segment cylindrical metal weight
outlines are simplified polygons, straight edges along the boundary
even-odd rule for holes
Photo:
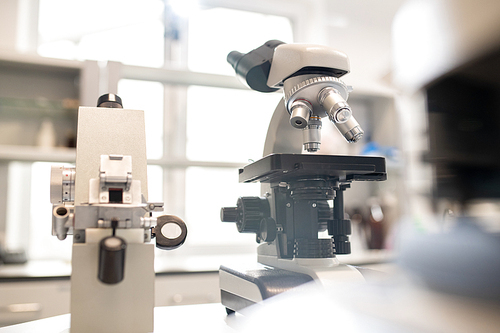
[[[98,277],[101,282],[108,284],[116,284],[120,282],[124,279],[125,258],[126,242],[122,238],[114,236],[110,236],[101,240],[99,251],[99,258]]]

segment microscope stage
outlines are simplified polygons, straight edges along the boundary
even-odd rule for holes
[[[246,183],[252,182],[273,183],[305,178],[324,177],[337,179],[341,181],[382,181],[387,179],[385,157],[361,156],[330,155],[295,154],[272,154],[250,164],[239,170],[239,181]]]

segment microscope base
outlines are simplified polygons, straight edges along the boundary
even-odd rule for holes
[[[248,270],[239,270],[221,266],[219,272],[221,295],[221,302],[230,312],[239,311],[246,307],[260,302],[275,295],[285,292],[309,282],[314,281],[325,287],[344,282],[355,283],[364,283],[365,279],[362,273],[356,268],[352,266],[338,263],[337,258],[311,259],[279,259],[275,257],[259,255],[259,262],[263,262],[256,269]]]
[[[281,293],[313,280],[310,276],[303,274],[280,269],[262,266],[258,269],[242,271],[221,266],[219,272],[221,295],[221,302],[228,310],[237,311],[280,293]]]
[[[115,285],[107,285],[98,280],[98,267],[99,247],[98,243],[73,244],[71,287],[71,333],[86,332],[153,332],[154,286],[154,244],[129,243],[127,247],[124,278],[121,282]]]

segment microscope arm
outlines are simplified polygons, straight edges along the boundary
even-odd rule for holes
[[[237,76],[252,89],[262,92],[273,92],[283,87],[284,99],[276,109],[269,128],[264,150],[264,156],[273,153],[302,153],[302,148],[293,143],[302,141],[304,150],[311,152],[320,151],[322,122],[321,118],[328,117],[348,142],[357,142],[363,134],[363,130],[354,118],[350,107],[347,102],[348,96],[352,88],[344,84],[339,78],[349,72],[349,62],[346,54],[325,46],[302,44],[288,44],[275,40],[271,40],[246,54],[235,51],[229,53],[227,60],[235,70]],[[290,128],[302,130],[300,134]]]
[[[280,153],[287,153],[298,154],[302,153],[302,132],[291,126],[290,125],[290,115],[285,107],[284,99],[281,99],[274,112],[271,121],[269,125],[264,147],[263,155],[264,157],[271,154]]]

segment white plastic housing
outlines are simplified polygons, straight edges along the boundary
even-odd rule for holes
[[[269,75],[267,85],[270,87],[278,87],[283,80],[301,69],[305,67],[318,67],[333,68],[348,72],[350,71],[349,59],[346,54],[330,47],[318,45],[306,44],[280,44],[275,50]]]

